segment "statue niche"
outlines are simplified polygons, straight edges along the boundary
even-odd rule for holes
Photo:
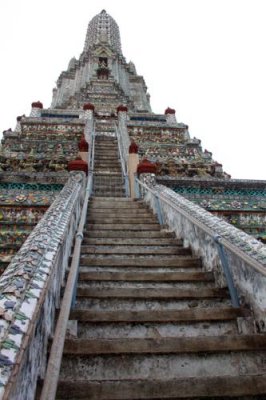
[[[98,64],[97,75],[98,79],[105,80],[106,80],[109,78],[109,74],[108,61],[107,57],[99,57]]]

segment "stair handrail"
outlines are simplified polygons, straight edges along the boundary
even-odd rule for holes
[[[95,123],[94,121],[92,132],[90,136],[90,141],[88,161],[89,168],[86,188],[84,200],[79,223],[75,237],[75,243],[71,263],[63,297],[57,322],[55,332],[48,362],[40,400],[55,400],[63,352],[64,343],[66,335],[67,325],[71,308],[75,306],[77,286],[79,261],[81,249],[81,244],[83,240],[83,234],[89,200],[92,193],[94,166],[95,142]]]
[[[125,151],[123,153],[122,149],[124,149],[122,141],[122,136],[120,133],[119,127],[118,127],[116,123],[115,124],[115,130],[118,143],[119,155],[122,170],[122,174],[125,181],[126,198],[127,197],[129,197],[129,181],[127,168],[127,164],[126,160]]]
[[[95,146],[95,135],[96,129],[95,122],[94,120],[92,131],[90,136],[89,151],[88,165],[89,167],[89,173],[94,171],[94,164]]]
[[[13,293],[8,293],[8,299],[12,305],[12,309],[6,309],[9,313],[9,322],[2,323],[5,318],[5,313],[1,317],[1,325],[2,329],[1,348],[5,352],[4,341],[13,343],[14,333],[13,327],[17,325],[15,353],[11,347],[10,354],[0,356],[6,358],[6,363],[1,365],[1,370],[5,369],[5,380],[1,379],[1,389],[0,398],[6,399],[13,398],[25,398],[26,394],[32,399],[36,388],[37,375],[41,374],[46,361],[47,341],[54,324],[54,311],[60,301],[60,291],[67,267],[69,257],[71,253],[71,246],[78,223],[85,194],[85,174],[78,171],[73,171],[63,188],[38,224],[30,234],[3,274],[0,279],[1,292],[2,296],[13,281],[21,283]],[[32,359],[30,363],[23,363],[30,355]],[[21,326],[18,319],[19,314],[23,317]],[[28,385],[23,387],[25,380]],[[9,365],[8,370],[4,365]]]
[[[83,232],[86,219],[88,203],[92,191],[93,171],[88,176],[86,191],[79,224],[76,236],[72,259],[62,301],[51,348],[41,395],[40,400],[54,400],[56,396],[56,392],[57,388],[63,351],[67,328],[67,325],[71,308],[75,299],[76,289],[77,283],[79,262],[81,249],[81,244],[83,240]]]
[[[214,229],[209,227],[203,222],[196,218],[183,208],[173,203],[166,198],[160,193],[160,189],[164,185],[157,185],[153,186],[153,189],[146,184],[142,182],[135,176],[135,186],[137,189],[137,197],[140,197],[140,192],[137,186],[142,188],[146,191],[148,191],[154,196],[178,212],[186,218],[192,223],[198,227],[213,238],[214,240],[219,242],[223,247],[230,251],[237,256],[243,261],[248,263],[253,269],[260,273],[264,276],[266,276],[266,270],[265,265],[253,258],[228,240],[217,233]],[[185,199],[187,203],[191,203],[189,200]],[[182,196],[178,195],[180,198],[184,198]],[[233,230],[238,228],[232,227]],[[215,217],[210,214],[210,217]],[[170,190],[172,189],[166,188]]]

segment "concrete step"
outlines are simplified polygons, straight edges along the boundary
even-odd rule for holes
[[[78,336],[72,338],[87,339],[129,339],[127,338],[148,339],[175,338],[205,337],[208,336],[235,335],[239,335],[238,327],[235,320],[225,320],[221,321],[206,321],[168,322],[97,322],[79,322]]]
[[[122,177],[122,173],[120,170],[119,172],[113,171],[95,171],[94,169],[94,178],[97,177],[104,177],[109,176],[110,178],[117,177]]]
[[[94,255],[87,256],[82,254],[80,260],[80,265],[109,266],[118,266],[123,267],[127,266],[144,267],[194,267],[201,268],[201,261],[199,258],[190,256],[174,256],[170,257],[162,256],[141,256],[137,257],[133,256],[132,257],[128,256],[107,256],[103,257]]]
[[[238,335],[239,333],[237,324],[235,320],[224,320],[222,321],[211,321],[163,322],[98,322],[83,322],[79,321],[78,338],[81,339],[124,339],[132,338],[143,339],[150,339],[175,338],[206,337],[204,336]]]
[[[81,356],[64,355],[61,366],[60,379],[69,378],[71,372],[72,380],[112,380],[116,381],[146,379],[163,379],[165,380],[179,378],[203,377],[224,376],[239,376],[240,369],[243,375],[261,375],[263,372],[260,361],[264,354],[259,351],[234,352],[226,352],[208,353],[192,353],[170,354],[125,354],[122,356],[118,354],[112,355],[103,355]],[[75,362],[72,361],[75,357]]]
[[[121,164],[120,161],[116,158],[117,159],[101,158],[96,158],[94,161],[94,165],[97,166],[102,165],[115,166],[113,167],[120,166],[121,168]]]
[[[167,238],[157,238],[152,239],[152,238],[148,239],[142,238],[143,239],[135,238],[90,238],[84,237],[83,242],[81,242],[85,245],[94,245],[98,246],[105,245],[110,246],[108,245],[127,246],[167,246],[174,245],[178,246],[182,246],[182,240]]]
[[[104,174],[105,174],[109,172],[113,174],[115,172],[120,174],[121,176],[121,167],[112,166],[96,165],[95,164],[94,170],[97,174],[101,172]]]
[[[115,191],[111,190],[113,191],[106,191],[95,189],[94,191],[94,195],[97,196],[102,196],[104,193],[106,197],[113,197],[114,195],[114,193],[117,197],[118,198],[123,197],[125,196],[125,192],[124,190],[118,191],[120,190]]]
[[[87,271],[82,269],[82,266],[79,270],[79,279],[82,281],[117,281],[128,282],[130,281],[137,282],[196,282],[200,281],[207,282],[213,282],[214,280],[213,273],[209,272],[188,272],[149,272],[151,271],[140,272],[137,276],[135,272],[125,271],[114,272],[106,271]]]
[[[91,214],[90,211],[99,210],[109,211],[110,214],[121,211],[122,212],[129,212],[130,210],[134,211],[135,210],[139,210],[143,212],[145,211],[149,211],[149,210],[148,206],[144,207],[140,203],[136,202],[130,202],[129,203],[128,198],[121,199],[118,201],[115,199],[110,198],[109,201],[102,201],[102,197],[96,199],[94,199],[89,202],[88,209],[88,216],[92,215]]]
[[[104,209],[95,207],[93,210],[92,218],[99,217],[103,217],[103,218],[112,216],[113,218],[118,217],[125,218],[132,217],[137,218],[150,217],[154,217],[154,213],[153,215],[150,210],[146,209],[134,208],[112,209],[111,212],[109,209],[105,208]]]
[[[214,352],[266,350],[266,335],[257,335],[242,335],[195,337],[144,339],[135,338],[113,339],[68,339],[65,341],[64,354],[86,355],[103,354],[158,354],[195,353],[202,352],[209,353]]]
[[[87,238],[119,238],[136,239],[134,238],[140,239],[145,238],[143,239],[157,238],[155,239],[168,238],[174,238],[175,236],[173,232],[164,232],[159,230],[149,231],[133,231],[127,230],[129,231],[121,230],[114,231],[102,230],[101,229],[95,230],[87,229],[87,224],[85,227],[84,233],[84,237]]]
[[[265,400],[266,390],[266,383],[265,374],[258,376],[230,376],[192,377],[180,379],[153,379],[145,378],[130,380],[110,380],[106,379],[101,381],[91,381],[80,378],[76,381],[60,378],[56,399],[88,399],[88,392],[91,400],[98,400],[102,399],[109,400],[141,400],[180,399],[197,400],[201,399],[220,400],[249,400]],[[247,398],[246,396],[253,396]]]
[[[147,299],[190,299],[213,298],[228,298],[228,291],[224,289],[218,288],[210,288],[190,289],[185,289],[169,288],[165,289],[159,288],[160,289],[150,288],[113,288],[93,288],[79,285],[77,291],[77,297],[102,298],[124,298]]]
[[[98,150],[95,154],[94,160],[96,161],[97,160],[104,160],[113,161],[117,161],[119,156],[117,153],[111,153],[110,155],[110,152],[106,153],[99,153]]]
[[[94,165],[94,169],[105,168],[114,168],[114,170],[117,170],[119,167],[121,170],[121,166],[120,162],[116,161],[99,160],[95,160]]]
[[[165,247],[153,246],[146,247],[140,246],[113,246],[115,245],[109,246],[90,246],[82,245],[81,250],[82,254],[126,254],[124,255],[131,254],[135,254],[142,255],[140,254],[157,255],[162,255],[160,254],[167,255],[171,254],[178,255],[187,255],[192,254],[190,250],[186,248],[175,246],[163,246]]]
[[[192,308],[173,310],[150,310],[121,310],[107,311],[91,310],[83,308],[77,308],[71,311],[70,315],[70,319],[73,320],[93,322],[144,322],[158,322],[162,323],[183,322],[223,321],[234,320],[238,317],[250,316],[250,314],[247,310],[228,307],[221,307],[216,309],[212,308]]]
[[[115,230],[121,231],[125,230],[126,231],[158,231],[161,229],[159,224],[157,223],[148,223],[144,224],[140,223],[131,224],[121,223],[109,223],[103,224],[105,223],[99,224],[101,223],[94,224],[90,224],[90,223],[86,225],[86,226],[88,230],[106,230],[117,231]]]
[[[159,223],[156,217],[154,216],[143,216],[143,215],[139,217],[138,216],[134,216],[134,218],[126,217],[116,217],[114,218],[109,216],[109,218],[104,217],[100,216],[95,216],[93,215],[86,221],[92,224],[121,224],[133,224],[131,225],[139,224],[143,225],[144,224],[149,224],[147,225]],[[99,190],[97,187],[93,190]],[[117,192],[118,190],[114,191]]]

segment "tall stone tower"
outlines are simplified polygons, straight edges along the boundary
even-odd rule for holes
[[[89,24],[88,27],[83,51],[78,61],[74,57],[69,61],[68,69],[60,74],[57,83],[57,87],[54,91],[53,95],[52,108],[71,109],[78,109],[82,108],[85,102],[93,103],[96,108],[96,112],[100,115],[106,115],[115,114],[118,104],[126,104],[128,108],[131,112],[151,112],[147,90],[143,77],[137,75],[135,67],[132,62],[127,63],[122,53],[119,29],[117,24],[112,17],[103,10],[100,14],[94,17]]]
[[[203,150],[199,138],[191,138],[186,124],[177,121],[174,109],[167,107],[163,114],[154,114],[151,109],[150,98],[143,77],[137,74],[135,66],[132,62],[127,62],[122,52],[119,29],[115,20],[104,9],[89,22],[83,50],[78,60],[74,58],[70,60],[67,70],[62,72],[57,81],[57,86],[53,91],[52,107],[45,109],[40,101],[33,102],[30,116],[18,116],[16,131],[5,130],[0,157],[0,171],[2,194],[0,200],[0,264],[5,267],[62,188],[68,177],[67,166],[78,154],[78,147],[83,135],[89,140],[85,130],[86,120],[93,115],[99,131],[116,136],[118,126],[127,148],[132,141],[137,145],[140,160],[145,159],[155,164],[157,181],[166,185],[212,212],[259,238],[265,241],[265,182],[231,180],[228,174],[223,171],[221,164],[213,160],[211,151]],[[128,149],[122,149],[125,159]],[[95,183],[104,179],[95,177]],[[113,184],[118,181],[113,179]]]
[[[45,400],[55,398],[57,378],[59,398],[100,398],[104,399],[205,398],[227,396],[265,395],[265,353],[265,336],[256,334],[266,331],[265,269],[266,263],[266,247],[244,230],[262,241],[266,240],[266,181],[233,180],[213,158],[211,152],[203,149],[200,140],[190,136],[188,125],[179,121],[173,108],[167,107],[161,115],[152,112],[145,82],[131,62],[127,62],[122,52],[118,25],[104,9],[89,22],[83,51],[78,60],[72,57],[66,70],[59,75],[50,108],[44,108],[40,101],[33,101],[30,116],[18,116],[15,131],[5,131],[0,157],[0,267],[5,270],[0,278],[0,399],[34,399],[37,382],[44,382]],[[52,336],[55,344],[50,351],[52,359],[45,374],[49,341]],[[54,335],[55,319],[59,308],[58,324]],[[240,228],[236,229],[222,218]]]

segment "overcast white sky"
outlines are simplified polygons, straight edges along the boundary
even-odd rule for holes
[[[0,2],[0,52],[1,56],[0,73],[0,132],[10,127],[15,128],[17,115],[29,114],[32,101],[41,100],[46,108],[50,106],[53,88],[61,71],[67,68],[69,60],[74,56],[78,58],[83,48],[88,22],[104,8],[116,21],[120,28],[123,53],[127,60],[135,63],[138,74],[143,75],[151,95],[151,104],[154,112],[161,113],[169,106],[176,109],[177,120],[189,124],[191,136],[201,139],[203,147],[213,152],[214,159],[223,164],[224,168],[233,178],[266,179],[265,167],[266,123],[265,105],[266,87],[266,0],[137,0],[131,1],[123,0],[9,0]]]

